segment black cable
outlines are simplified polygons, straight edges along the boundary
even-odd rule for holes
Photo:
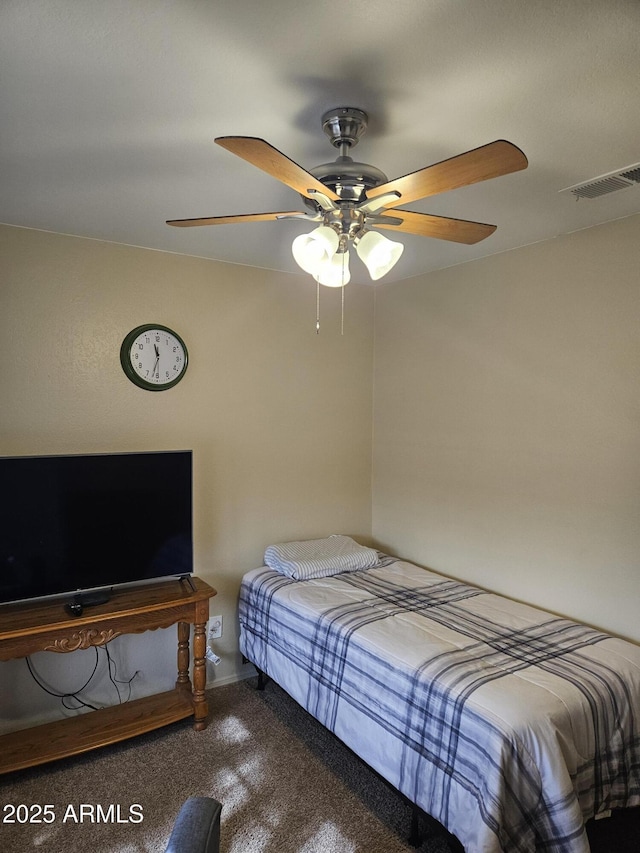
[[[128,702],[131,697],[131,683],[136,678],[139,673],[137,670],[129,680],[120,680],[116,678],[117,672],[117,666],[115,662],[112,658],[108,646],[107,642],[104,647],[108,663],[108,674],[110,679],[116,690],[118,696],[119,704],[123,703],[118,685],[127,685],[129,689],[127,697],[124,702]],[[113,667],[113,675],[111,669],[112,665]]]
[[[98,711],[97,707],[86,702],[77,695],[85,689],[93,678],[97,670],[99,658],[97,646],[95,648],[96,658],[93,670],[91,674],[83,686],[74,692],[60,693],[55,692],[46,687],[39,679],[32,666],[30,655],[25,658],[30,674],[37,685],[43,690],[50,695],[60,699],[63,706],[68,710],[78,710],[78,708],[64,703],[68,699],[73,699],[79,703],[81,707],[85,707]]]
[[[76,691],[64,693],[58,693],[46,687],[34,670],[29,655],[25,658],[30,674],[37,685],[48,694],[61,700],[63,707],[68,710],[79,710],[79,708],[66,703],[68,699],[72,699],[79,703],[79,707],[84,707],[99,711],[99,708],[82,699],[78,694],[85,690],[94,677],[98,667],[99,659],[98,647],[94,646],[96,658],[93,670],[84,685]],[[116,690],[119,704],[124,704],[118,684],[129,686],[128,694],[124,702],[128,702],[131,697],[131,683],[139,673],[137,670],[129,680],[120,680],[116,679],[117,667],[109,652],[107,642],[104,647],[107,659],[108,673],[109,678]],[[113,664],[113,674],[111,669]]]

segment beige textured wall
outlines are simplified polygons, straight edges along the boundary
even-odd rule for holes
[[[264,546],[274,540],[346,532],[441,571],[573,616],[639,641],[640,561],[640,341],[640,216],[415,279],[375,288],[374,503],[371,509],[373,287],[348,287],[345,337],[339,335],[339,293],[323,290],[321,335],[314,335],[315,291],[307,278],[0,225],[0,454],[19,454],[193,448],[195,463],[195,541],[197,573],[220,590],[211,612],[224,614],[224,636],[217,649],[224,662],[211,674],[216,684],[241,675],[236,649],[236,596],[241,573],[260,562]],[[142,392],[125,379],[119,364],[119,346],[126,332],[147,320],[171,325],[184,336],[192,359],[185,380],[167,393]],[[140,694],[169,686],[174,678],[174,633],[172,629],[113,641],[123,677],[140,670],[134,685]],[[59,704],[33,685],[21,660],[0,665],[0,709],[0,729],[59,713]],[[75,688],[93,666],[92,652],[78,652],[73,665],[36,655],[38,669],[60,690]]]
[[[442,572],[520,598],[640,641],[640,217],[634,217],[400,283],[376,288],[376,312],[373,534],[379,545]]]
[[[124,246],[3,226],[0,230],[0,455],[192,448],[194,453],[195,559],[196,573],[219,590],[210,611],[224,616],[224,637],[216,646],[223,660],[214,675],[218,684],[237,675],[236,599],[242,573],[261,564],[264,547],[272,541],[345,532],[367,542],[370,538],[373,311],[373,288],[350,286],[346,295],[345,335],[340,336],[340,292],[323,288],[321,334],[315,335],[315,287],[309,277],[282,274]],[[162,393],[141,391],[125,378],[119,362],[120,343],[129,330],[143,322],[158,322],[176,329],[186,341],[191,361],[185,379],[174,388]],[[158,679],[170,684],[175,677],[174,630],[169,640],[159,631],[121,641],[122,677],[129,671],[142,670],[136,689],[152,693]],[[14,699],[4,715],[17,717],[42,705],[20,661],[0,665],[0,678],[10,680],[29,701]],[[79,683],[57,668],[55,684]],[[50,673],[54,665],[40,656],[38,666]],[[93,665],[93,653],[88,652],[86,669]]]

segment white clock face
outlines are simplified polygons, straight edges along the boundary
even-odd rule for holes
[[[160,328],[147,328],[139,333],[131,342],[129,356],[131,368],[140,380],[150,385],[161,387],[171,385],[178,381],[187,366],[187,355],[183,344],[173,332]]]

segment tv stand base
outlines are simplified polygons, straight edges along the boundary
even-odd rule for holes
[[[178,646],[177,651],[178,676],[173,690],[0,736],[0,773],[15,771],[81,753],[144,733],[182,719],[193,717],[195,730],[206,729],[208,708],[205,696],[206,672],[206,624],[208,617],[208,601],[217,592],[199,578],[193,578],[193,587],[175,580],[124,591],[115,591],[108,603],[98,605],[82,617],[68,617],[61,602],[10,606],[3,608],[0,632],[0,661],[23,657],[38,651],[64,653],[105,644],[116,636],[167,627],[177,623]],[[191,623],[194,627],[192,660],[189,641]],[[192,662],[193,685],[189,672]]]

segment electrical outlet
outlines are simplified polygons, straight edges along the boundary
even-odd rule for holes
[[[209,625],[209,631],[208,633],[209,639],[216,639],[222,637],[223,621],[222,615],[219,615],[211,617]]]

